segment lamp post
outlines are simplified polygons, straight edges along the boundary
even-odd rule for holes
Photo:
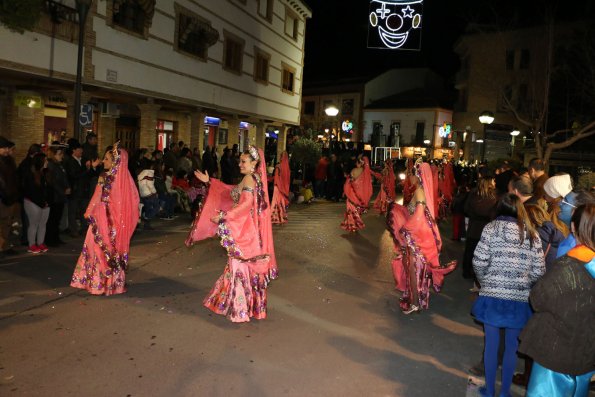
[[[339,112],[339,109],[335,106],[331,104],[325,110],[325,114],[329,117],[333,117],[333,118],[337,116]],[[337,141],[339,141],[339,131],[337,131]],[[334,128],[334,121],[332,124]]]
[[[78,16],[79,28],[77,63],[77,72],[75,86],[74,122],[73,136],[79,139],[82,142],[81,130],[80,125],[79,118],[81,110],[82,67],[82,59],[83,55],[84,39],[86,20],[92,1],[93,0],[76,0],[76,8]]]
[[[484,143],[484,139],[486,138],[486,133],[487,125],[491,124],[494,120],[494,116],[492,112],[488,111],[484,111],[480,114],[479,118],[479,122],[483,124],[483,139],[477,139],[476,142],[480,143]],[[480,149],[480,162],[484,161],[483,160],[485,149],[485,145],[483,145]]]
[[[514,130],[510,132],[511,137],[512,135],[511,146],[511,158],[515,157],[514,156],[515,140],[515,139],[520,133],[520,131],[518,130]]]

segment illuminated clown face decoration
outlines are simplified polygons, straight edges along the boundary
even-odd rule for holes
[[[371,0],[370,3],[368,43],[368,47],[373,48],[402,49],[419,49],[421,42],[421,27],[423,0]]]

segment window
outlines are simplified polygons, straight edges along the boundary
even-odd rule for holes
[[[288,10],[286,11],[285,26],[285,34],[291,37],[292,39],[297,40],[298,34],[298,30],[299,22],[296,16]]]
[[[289,65],[282,64],[282,91],[290,93],[292,93],[293,95],[294,89],[295,69],[288,66]]]
[[[314,115],[315,113],[315,102],[313,101],[306,101],[304,105],[304,114],[309,115]]]
[[[354,100],[352,99],[344,99],[342,100],[341,113],[343,115],[353,115],[354,107]]]
[[[176,21],[177,25],[176,36],[176,50],[195,56],[202,60],[206,61],[208,48],[216,43],[219,38],[219,34],[217,30],[213,29],[207,21],[185,9],[183,9],[176,4]]]
[[[270,22],[272,21],[273,9],[273,0],[258,0],[258,14],[262,17],[266,19]]]
[[[224,69],[239,74],[243,73],[242,72],[243,52],[244,44],[243,40],[224,32],[225,37],[224,44],[224,60],[223,58]]]
[[[513,70],[514,68],[514,64],[515,54],[514,50],[507,50],[506,53],[506,70]]]
[[[112,19],[113,24],[132,32],[144,35],[145,24],[147,17],[145,10],[138,0],[113,0]]]
[[[527,69],[529,68],[530,60],[530,53],[528,49],[523,49],[521,52],[520,65],[520,69]]]
[[[255,68],[254,73],[254,80],[261,83],[268,84],[269,76],[269,71],[270,55],[256,48],[255,49],[255,53],[254,64]]]
[[[425,128],[425,121],[416,121],[416,123],[415,144],[420,146],[423,145]]]
[[[390,147],[397,147],[397,143],[399,142],[399,137],[401,122],[399,121],[392,121],[390,125],[390,131],[388,136],[387,139],[386,145]]]

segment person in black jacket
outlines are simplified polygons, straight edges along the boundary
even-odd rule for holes
[[[15,215],[15,211],[19,197],[16,163],[10,152],[14,147],[14,143],[5,138],[0,136],[0,248],[1,254],[12,255],[18,253],[9,245],[9,239],[11,227]]]
[[[67,201],[67,197],[71,194],[71,190],[66,171],[63,165],[64,153],[64,147],[58,146],[51,146],[48,151],[48,169],[47,180],[48,184],[51,188],[52,194],[50,198],[50,212],[47,224],[47,231],[46,244],[49,246],[56,246],[63,243],[59,236],[60,230],[60,224],[64,208]]]
[[[88,166],[83,161],[83,151],[82,147],[77,141],[71,144],[72,154],[64,160],[64,167],[66,171],[71,190],[71,194],[68,197],[68,226],[71,238],[86,234],[87,223],[83,216],[89,200],[90,194],[90,179],[96,173],[92,169],[98,167],[100,160],[96,159]]]
[[[463,278],[475,279],[473,268],[473,257],[475,249],[480,240],[483,229],[494,217],[496,208],[497,200],[493,176],[487,176],[483,176],[479,179],[477,188],[470,192],[465,203],[464,209],[465,215],[469,218],[463,262]]]
[[[28,252],[35,254],[48,251],[48,247],[44,244],[46,232],[46,225],[50,212],[48,197],[51,193],[50,189],[47,183],[47,160],[45,154],[37,153],[31,160],[31,166],[23,170],[23,188],[24,206],[28,221],[27,233],[29,245]]]

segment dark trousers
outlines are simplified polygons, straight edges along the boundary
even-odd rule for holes
[[[460,240],[462,236],[463,238],[464,232],[464,215],[462,214],[453,213],[452,219],[453,225],[453,237],[451,237],[455,240]]]
[[[176,198],[175,196],[168,193],[161,193],[163,194],[159,194],[159,197],[160,205],[163,211],[163,215],[167,217],[170,217],[174,215],[174,211],[176,203]]]
[[[76,234],[84,232],[86,230],[87,224],[83,216],[86,209],[88,203],[88,199],[73,197],[68,198],[68,226],[71,234]],[[77,220],[80,224],[80,227],[77,223]]]
[[[50,205],[50,212],[47,224],[46,231],[46,236],[45,241],[48,245],[60,243],[59,232],[60,232],[59,228],[64,208],[65,203],[54,203]]]
[[[467,237],[466,241],[464,254],[463,259],[463,278],[474,278],[475,274],[473,268],[473,258],[475,249],[479,242],[479,239],[475,239]]]

